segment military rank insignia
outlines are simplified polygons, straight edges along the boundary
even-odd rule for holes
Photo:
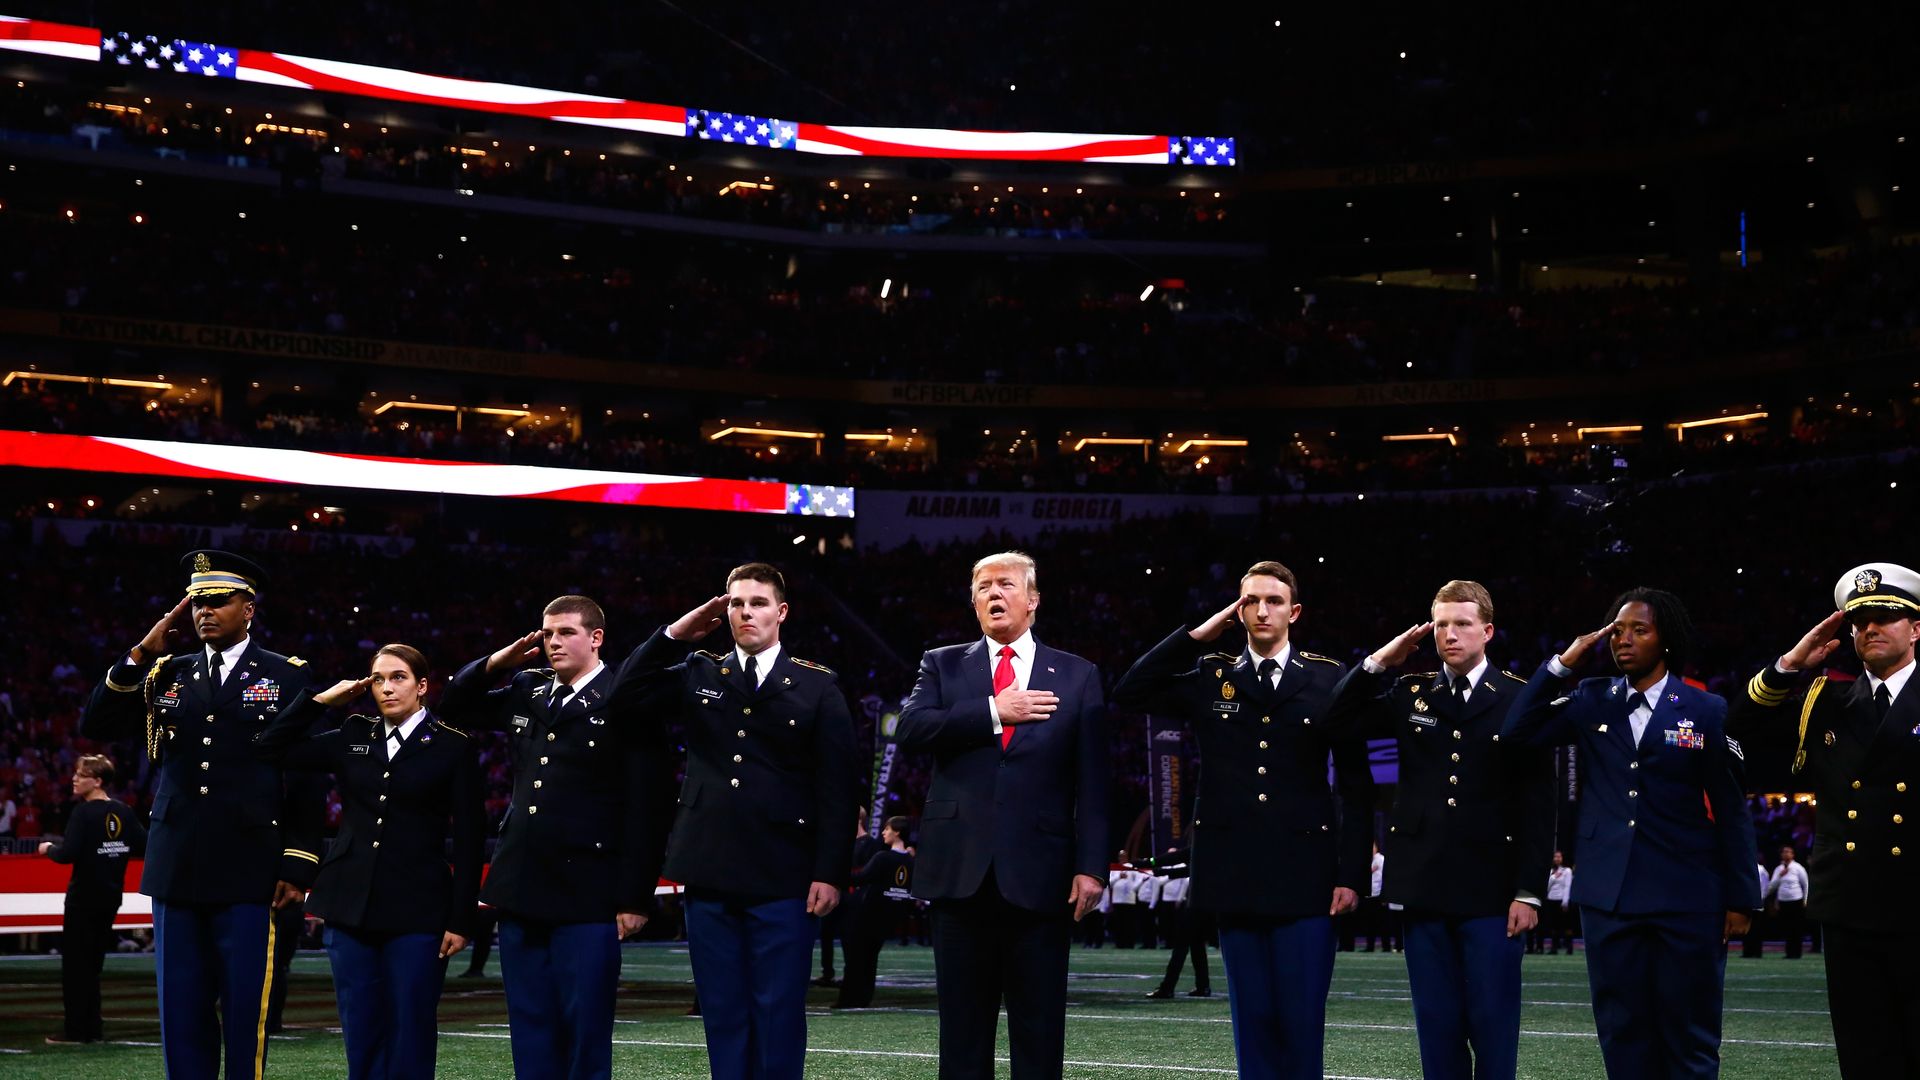
[[[1223,681],[1220,692],[1223,700],[1232,701],[1236,694],[1236,688],[1231,682]]]
[[[280,693],[280,686],[270,678],[263,678],[243,689],[241,698],[242,702],[248,704],[260,704],[277,703]]]

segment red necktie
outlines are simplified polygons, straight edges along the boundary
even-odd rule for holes
[[[1003,691],[1015,685],[1015,675],[1012,665],[1012,658],[1016,651],[1010,646],[1003,646],[999,653],[1000,658],[994,673],[993,688],[996,697]],[[1015,725],[1003,724],[1001,734],[1003,751],[1008,748],[1013,737]]]

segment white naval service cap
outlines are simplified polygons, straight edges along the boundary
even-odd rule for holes
[[[1835,586],[1834,600],[1836,608],[1850,614],[1865,609],[1876,609],[1920,618],[1920,574],[1906,567],[1891,563],[1880,562],[1861,565],[1843,574]]]

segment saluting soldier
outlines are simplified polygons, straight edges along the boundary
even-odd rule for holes
[[[1915,670],[1915,646],[1920,630],[1920,574],[1897,564],[1876,561],[1848,570],[1833,588],[1836,610],[1736,694],[1729,723],[1765,776],[1795,775],[1818,796],[1806,912],[1824,931],[1830,1013],[1842,1076],[1849,1078],[1920,1078],[1920,991],[1912,975],[1920,966],[1920,928],[1904,901],[1920,892],[1920,834],[1906,828],[1910,821],[1920,825],[1920,694],[1905,693]],[[1850,686],[1816,676],[1802,694],[1795,689],[1803,673],[1821,668],[1846,635],[1865,670]]]
[[[325,783],[313,779],[288,783],[279,767],[256,757],[252,741],[307,684],[305,662],[265,650],[250,633],[264,574],[255,563],[227,551],[190,551],[181,562],[188,575],[186,594],[108,674],[91,696],[80,730],[85,737],[119,739],[144,729],[146,751],[159,768],[141,891],[152,897],[163,1055],[170,1080],[208,1080],[219,1075],[223,1044],[228,1078],[258,1077],[266,1058],[265,1008],[271,990],[275,927],[271,911],[299,899],[317,871]],[[169,630],[188,610],[199,646],[177,655],[167,655]]]
[[[424,655],[407,644],[381,646],[371,660],[372,675],[298,697],[259,738],[258,751],[292,769],[333,773],[342,794],[344,822],[317,876],[309,911],[326,922],[325,937],[343,1031],[350,1080],[403,1080],[434,1075],[437,1045],[437,1011],[447,962],[476,932],[476,903],[484,861],[484,785],[473,740],[433,715],[424,704],[430,673]],[[309,732],[328,709],[348,703],[371,689],[377,716],[354,715],[330,731]]]
[[[499,913],[500,950],[515,1073],[518,1079],[590,1080],[610,1077],[615,992],[619,981],[619,938],[639,931],[651,909],[660,861],[655,824],[663,752],[636,719],[635,700],[619,691],[616,675],[600,658],[607,623],[601,606],[586,596],[565,595],[547,604],[540,629],[456,672],[442,696],[439,710],[461,728],[505,731],[513,770],[513,794],[480,899]],[[550,667],[517,671],[543,652]]]
[[[1747,809],[1741,748],[1725,734],[1726,701],[1686,683],[1681,675],[1694,647],[1693,625],[1678,597],[1659,589],[1634,588],[1614,600],[1606,626],[1581,636],[1537,670],[1508,711],[1501,736],[1535,746],[1578,745],[1583,771],[1579,812],[1579,867],[1571,897],[1580,905],[1596,1028],[1607,1073],[1616,1080],[1718,1077],[1727,939],[1744,932],[1760,902],[1752,818]],[[1599,648],[1609,651],[1621,677],[1572,680],[1584,659]]]
[[[806,1049],[805,1000],[819,918],[835,908],[850,876],[854,836],[846,821],[858,804],[850,711],[834,671],[786,652],[779,638],[789,612],[783,574],[767,563],[747,563],[728,573],[725,591],[658,631],[629,658],[621,680],[644,689],[643,714],[653,723],[677,713],[684,727],[688,758],[677,816],[667,846],[666,875],[684,886],[687,940],[712,1073],[716,1078],[800,1078]],[[685,651],[726,623],[734,648],[723,651]]]
[[[1318,1078],[1324,1073],[1325,1012],[1334,961],[1333,916],[1352,912],[1368,883],[1375,788],[1362,739],[1339,732],[1327,714],[1342,667],[1337,661],[1293,647],[1289,628],[1302,615],[1293,572],[1278,561],[1261,561],[1243,574],[1238,598],[1195,628],[1181,627],[1137,661],[1114,689],[1120,707],[1177,716],[1196,730],[1203,770],[1193,821],[1189,902],[1195,911],[1214,914],[1227,976],[1236,1055],[1242,1076]],[[1237,653],[1205,651],[1236,620],[1246,628],[1247,645]],[[1330,755],[1339,798],[1326,780]]]
[[[1404,906],[1404,944],[1424,1076],[1437,1080],[1495,1080],[1516,1076],[1524,935],[1538,923],[1538,906],[1547,889],[1554,825],[1550,752],[1501,741],[1499,731],[1525,680],[1491,667],[1485,651],[1494,633],[1492,597],[1479,582],[1454,580],[1440,587],[1430,606],[1430,619],[1412,627],[1366,658],[1342,680],[1331,709],[1333,723],[1368,737],[1394,737],[1401,767],[1386,840],[1382,900]],[[1444,666],[1438,671],[1394,677],[1390,671],[1406,663],[1430,634]]]

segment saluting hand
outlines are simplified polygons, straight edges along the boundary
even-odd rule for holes
[[[486,666],[487,674],[496,676],[523,666],[541,656],[542,631],[537,630],[518,639],[513,643],[495,652],[489,656]]]
[[[1221,636],[1225,629],[1236,621],[1238,610],[1242,602],[1237,596],[1232,602],[1198,626],[1189,631],[1189,636],[1194,640],[1200,642],[1210,642]]]
[[[729,599],[727,595],[721,593],[683,615],[668,627],[667,633],[670,638],[680,641],[692,641],[702,639],[717,630],[725,621]]]
[[[1579,636],[1560,654],[1559,659],[1562,665],[1570,669],[1578,669],[1581,663],[1597,644],[1609,643],[1617,631],[1614,624],[1610,623],[1601,629]]]
[[[339,681],[324,691],[315,694],[313,699],[316,703],[329,707],[351,701],[365,691],[372,684],[373,676],[369,675],[356,680],[348,679]]]
[[[1429,621],[1411,626],[1369,657],[1373,662],[1386,669],[1396,668],[1406,663],[1416,652],[1419,642],[1432,632],[1434,624]]]
[[[191,596],[182,598],[167,614],[161,617],[135,647],[140,652],[136,659],[142,661],[161,655],[166,649],[169,634],[175,623],[187,610],[191,603]]]
[[[1845,612],[1835,611],[1806,633],[1791,650],[1779,658],[1779,667],[1786,672],[1794,672],[1818,666],[1838,647],[1840,633],[1846,622]]]

